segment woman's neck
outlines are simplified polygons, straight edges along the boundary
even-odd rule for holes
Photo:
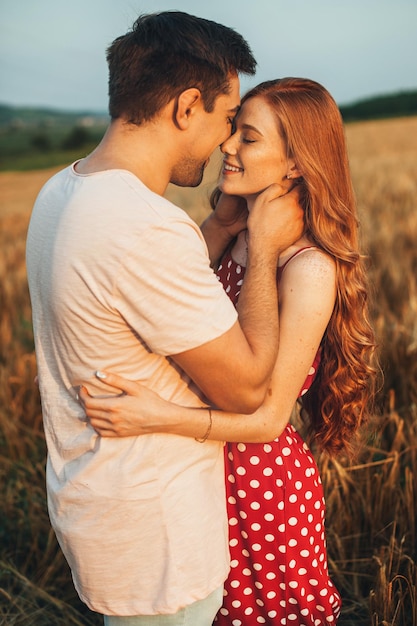
[[[243,267],[247,266],[248,247],[247,242],[248,231],[244,230],[239,233],[231,250],[231,255],[234,261]],[[304,247],[310,246],[313,244],[305,234],[303,236],[286,249],[281,252],[279,256],[278,265],[282,265],[286,260],[288,258],[298,250]]]

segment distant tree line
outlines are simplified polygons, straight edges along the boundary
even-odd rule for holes
[[[343,105],[339,107],[343,118],[346,122],[358,120],[364,120],[417,115],[417,90],[411,91],[404,91],[397,94],[383,95],[371,98],[348,105]]]
[[[19,128],[32,126],[71,126],[78,125],[81,120],[89,119],[98,124],[106,124],[108,120],[108,114],[104,112],[80,111],[65,111],[53,109],[30,107],[11,106],[6,104],[0,103],[0,128],[13,126]]]
[[[71,112],[25,107],[13,107],[0,103],[0,171],[18,169],[35,169],[68,162],[78,156],[81,151],[86,153],[94,148],[105,132],[109,119],[107,114],[90,112]],[[338,106],[345,122],[417,115],[417,89],[394,94],[380,95],[350,104]]]
[[[74,150],[82,148],[90,143],[94,141],[94,139],[87,129],[82,126],[74,126],[62,140],[59,147],[63,150]],[[47,152],[53,149],[53,146],[49,134],[44,130],[39,130],[30,138],[30,143],[33,148],[42,152]]]

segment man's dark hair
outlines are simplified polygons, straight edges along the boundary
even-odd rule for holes
[[[174,10],[140,16],[128,33],[115,39],[106,52],[109,69],[109,113],[113,119],[122,117],[131,123],[138,124],[151,119],[172,99],[188,88],[197,87],[201,92],[206,112],[212,112],[217,95],[228,93],[230,86],[230,75],[242,73],[251,75],[255,73],[256,62],[248,44],[242,36],[232,29],[212,21]]]

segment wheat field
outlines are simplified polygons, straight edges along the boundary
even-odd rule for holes
[[[417,117],[350,124],[346,128],[352,173],[360,211],[363,248],[369,256],[369,269],[373,293],[373,319],[377,333],[384,380],[374,418],[362,435],[362,444],[355,459],[319,460],[327,501],[327,525],[330,567],[335,582],[343,595],[343,608],[339,626],[417,626],[416,478],[417,474],[417,205]],[[0,626],[94,626],[102,623],[101,618],[88,610],[77,600],[66,564],[58,548],[47,517],[45,497],[45,448],[39,400],[34,378],[36,370],[24,258],[26,232],[32,204],[42,184],[56,170],[45,170],[23,173],[0,173],[0,460],[2,514],[0,520]],[[168,196],[182,206],[199,222],[208,211],[207,197],[218,168],[218,159],[214,157],[202,187],[198,190],[169,189]]]

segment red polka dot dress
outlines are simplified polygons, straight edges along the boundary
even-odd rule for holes
[[[225,447],[225,464],[231,570],[225,585],[224,603],[215,620],[215,626],[254,626],[260,624],[271,626],[334,626],[340,613],[341,602],[339,594],[329,577],[327,562],[324,521],[325,507],[322,486],[317,466],[307,446],[292,426],[288,424],[281,436],[268,444],[227,443]],[[245,268],[236,264],[228,253],[219,268],[218,275],[232,301],[237,302],[243,280]],[[318,353],[300,394],[305,393],[313,381],[320,359]],[[283,267],[278,269],[278,281],[282,272]]]

